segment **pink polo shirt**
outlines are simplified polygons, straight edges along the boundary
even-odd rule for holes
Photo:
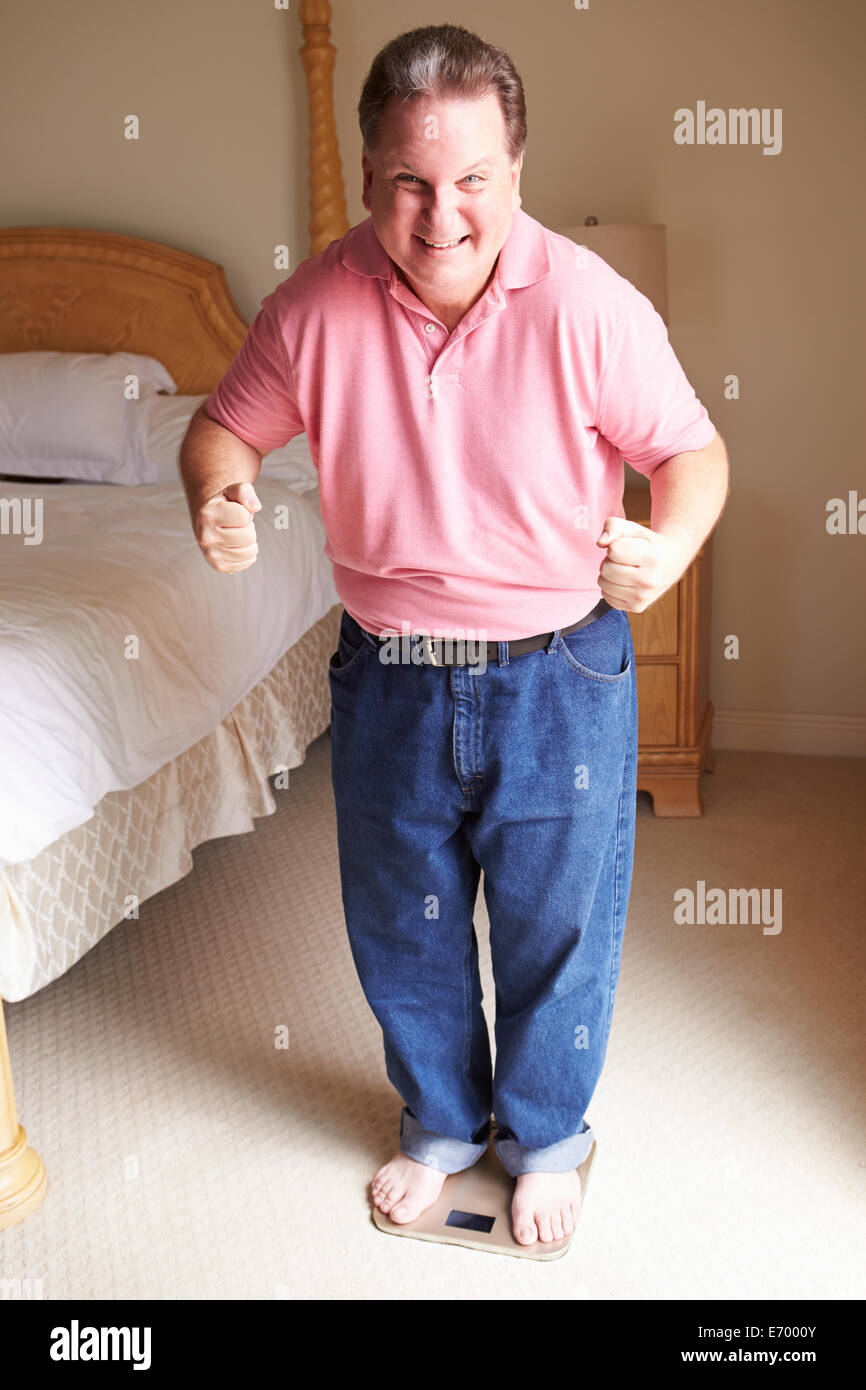
[[[669,344],[665,323],[647,298],[596,254],[547,228],[518,208],[488,289],[450,333],[398,276],[368,217],[298,268],[265,299],[236,358],[205,405],[209,415],[264,454],[305,431],[318,473],[322,514],[336,589],[347,611],[366,629],[507,640],[565,627],[587,613],[601,597],[596,578],[604,552],[594,545],[607,515],[623,515],[624,458],[646,476],[671,455],[709,445],[716,431]]]

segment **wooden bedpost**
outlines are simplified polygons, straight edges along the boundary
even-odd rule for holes
[[[333,240],[342,236],[349,228],[334,112],[332,80],[336,51],[330,41],[331,5],[328,0],[301,0],[300,16],[305,42],[299,51],[306,74],[309,110],[309,143],[310,255],[315,256]]]
[[[17,1120],[10,1061],[2,1004],[0,999],[0,1231],[24,1220],[43,1199],[47,1188],[47,1177],[42,1159],[27,1143],[26,1132]]]

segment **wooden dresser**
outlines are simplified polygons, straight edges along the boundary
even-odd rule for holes
[[[711,541],[709,537],[682,578],[645,612],[628,614],[636,654],[639,724],[638,789],[651,793],[655,815],[676,817],[701,816],[700,774],[713,768],[710,741],[713,709],[709,699],[711,568]],[[627,487],[624,497],[625,516],[641,525],[650,526],[650,490]]]

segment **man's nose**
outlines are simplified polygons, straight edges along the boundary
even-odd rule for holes
[[[459,190],[452,187],[438,189],[428,188],[422,200],[427,223],[431,230],[444,231],[459,224],[460,214],[461,194]]]

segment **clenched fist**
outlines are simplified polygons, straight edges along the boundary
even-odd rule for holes
[[[236,573],[253,564],[258,552],[253,516],[262,506],[251,483],[243,482],[229,485],[220,493],[204,502],[197,510],[193,526],[195,536],[208,563],[220,573]]]
[[[679,579],[687,567],[691,557],[686,537],[682,532],[672,533],[656,531],[621,517],[608,517],[595,544],[608,552],[600,565],[598,581],[603,596],[612,607],[627,612],[642,612]]]

